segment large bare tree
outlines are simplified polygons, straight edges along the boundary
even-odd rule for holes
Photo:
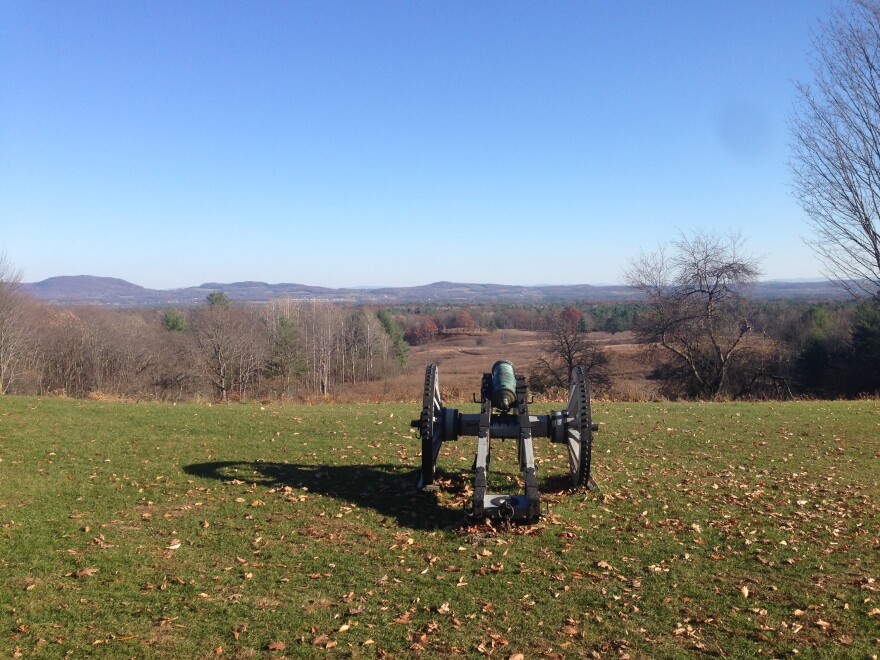
[[[813,84],[798,84],[799,101],[790,122],[793,137],[791,166],[794,179],[794,192],[806,213],[814,232],[811,245],[824,262],[826,273],[858,297],[876,297],[880,281],[880,124],[880,2],[876,0],[853,0],[844,8],[838,8],[816,34],[812,63],[815,79]]]
[[[735,234],[724,236],[709,232],[698,231],[690,235],[681,235],[679,239],[653,253],[642,254],[632,262],[625,274],[626,281],[644,296],[647,306],[639,315],[635,328],[637,336],[644,343],[661,347],[668,357],[666,376],[682,393],[703,398],[716,398],[723,392],[732,368],[743,346],[744,337],[751,330],[742,293],[745,286],[757,279],[759,273],[757,261],[743,253],[743,238]]]

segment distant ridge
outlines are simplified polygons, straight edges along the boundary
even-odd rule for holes
[[[635,290],[623,285],[551,285],[527,286],[449,282],[441,281],[419,286],[366,288],[332,288],[291,283],[270,284],[256,281],[228,283],[207,283],[192,287],[166,290],[149,289],[117,278],[80,275],[55,277],[23,286],[37,300],[60,305],[90,304],[114,306],[140,306],[189,305],[203,303],[210,292],[223,292],[236,302],[265,302],[280,298],[385,305],[409,303],[452,304],[585,302],[620,302],[638,300]],[[848,298],[844,291],[830,281],[769,281],[756,284],[750,291],[751,297],[773,299],[832,300]]]
[[[40,282],[25,285],[26,290],[35,298],[52,302],[63,302],[107,304],[110,299],[119,304],[142,304],[152,299],[155,294],[161,294],[161,292],[147,289],[118,278],[79,275],[77,276],[61,276],[49,278]]]

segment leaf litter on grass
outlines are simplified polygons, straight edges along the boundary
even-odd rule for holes
[[[841,647],[854,654],[877,653],[878,508],[876,403],[602,405],[603,432],[596,439],[594,463],[599,492],[572,491],[561,485],[568,461],[553,445],[536,447],[548,513],[538,525],[505,525],[467,519],[473,446],[462,440],[443,447],[440,494],[426,496],[411,489],[418,462],[417,441],[393,420],[406,419],[407,407],[229,407],[103,405],[49,402],[71,418],[62,429],[46,434],[38,419],[24,425],[15,458],[21,489],[0,488],[5,513],[0,570],[20,587],[11,591],[14,626],[0,644],[29,653],[50,643],[62,653],[102,646],[124,655],[178,656],[186,653],[241,655],[283,642],[281,653],[484,654],[531,657],[783,654]],[[502,487],[518,488],[515,460],[506,460],[507,447],[493,456],[493,469]],[[65,470],[45,469],[63,453]]]

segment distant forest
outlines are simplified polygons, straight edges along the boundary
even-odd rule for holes
[[[651,312],[645,303],[450,305],[409,304],[385,307],[283,299],[259,304],[236,303],[223,293],[210,293],[202,304],[183,307],[113,308],[85,305],[66,307],[41,303],[17,291],[12,306],[6,301],[6,338],[3,351],[2,388],[5,394],[88,396],[98,393],[120,397],[176,401],[193,400],[300,399],[331,396],[348,385],[393,378],[406,369],[409,348],[461,333],[488,333],[508,329],[533,331],[546,340],[560,323],[572,321],[573,338],[600,352],[594,333],[637,333]],[[875,306],[848,301],[818,302],[747,300],[747,338],[723,385],[711,398],[849,397],[876,393],[880,386],[880,317]],[[664,384],[660,391],[668,398],[708,398],[692,386],[675,361],[657,354],[657,346],[644,341],[660,365],[651,376]],[[598,383],[613,382],[614,373],[601,373],[601,358],[595,372]],[[554,350],[545,340],[541,350]]]

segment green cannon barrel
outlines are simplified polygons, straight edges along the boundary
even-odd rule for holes
[[[492,379],[492,402],[493,406],[501,410],[506,411],[516,404],[516,379],[513,364],[506,360],[499,360],[493,365],[491,373]]]

